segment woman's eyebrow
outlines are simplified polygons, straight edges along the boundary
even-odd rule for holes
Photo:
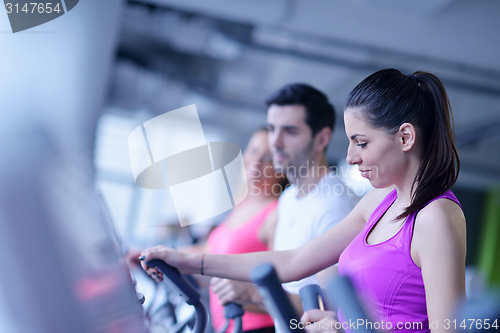
[[[355,134],[351,136],[350,139],[353,140],[357,137],[360,136],[366,137],[364,136],[366,135],[359,134]]]

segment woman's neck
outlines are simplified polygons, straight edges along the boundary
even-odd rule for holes
[[[399,206],[407,208],[411,204],[412,198],[418,184],[419,183],[414,184],[414,180],[417,176],[420,160],[413,159],[415,160],[411,160],[407,168],[406,169],[407,171],[395,185],[397,190]]]

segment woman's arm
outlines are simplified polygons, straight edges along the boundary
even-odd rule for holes
[[[192,254],[187,254],[161,246],[149,249],[143,252],[144,259],[142,265],[150,274],[158,272],[154,269],[149,269],[144,262],[154,258],[158,258],[179,269],[182,273],[187,274],[201,273],[201,264],[203,255],[203,274],[243,281],[249,281],[249,272],[259,264],[266,262],[273,264],[281,281],[286,282],[300,280],[336,263],[342,251],[363,228],[370,214],[385,196],[389,190],[373,190],[360,200],[354,209],[337,225],[320,236],[296,249],[287,251],[268,251],[234,255]]]
[[[192,245],[179,248],[180,251],[187,253],[203,253],[208,252],[208,244],[209,243],[205,242],[204,243]]]
[[[421,267],[425,290],[428,316],[430,325],[437,323],[432,332],[439,332],[450,331],[445,329],[445,320],[452,321],[459,301],[465,297],[465,268],[466,246],[466,233],[465,218],[461,209],[457,204],[447,199],[438,199],[430,204],[420,211],[416,218],[412,243],[412,257],[417,265]]]
[[[200,274],[203,260],[203,274],[208,275],[243,281],[249,281],[249,274],[252,269],[261,263],[268,262],[274,266],[281,281],[286,282],[300,280],[336,263],[340,254],[349,243],[362,229],[362,224],[354,210],[343,221],[333,228],[299,248],[287,251],[267,251],[233,255],[197,254],[187,254],[162,246],[153,247],[143,252],[142,266],[151,275],[158,274],[157,269],[150,269],[144,263],[154,258],[162,259],[167,263],[179,269],[182,274]]]

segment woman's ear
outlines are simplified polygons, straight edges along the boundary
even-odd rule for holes
[[[406,152],[408,151],[415,145],[416,141],[416,132],[415,128],[412,124],[408,123],[403,123],[400,127],[398,131],[399,141],[400,139],[402,150]]]
[[[314,149],[313,150],[323,152],[328,145],[330,141],[332,133],[332,131],[329,127],[325,127],[320,131],[318,132],[314,138]]]

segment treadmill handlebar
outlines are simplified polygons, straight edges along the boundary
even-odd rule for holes
[[[298,323],[298,316],[289,299],[282,287],[275,270],[271,264],[261,264],[252,270],[250,274],[250,279],[259,287],[259,291],[263,298],[267,308],[278,321],[280,325],[280,329],[284,332],[293,333],[301,333],[305,331],[299,328],[293,329],[292,330],[291,325],[293,322]]]
[[[302,304],[304,312],[315,309],[321,309],[320,302],[323,303],[322,298],[323,300],[323,295],[321,287],[315,284],[304,285],[299,291],[299,294]]]
[[[339,276],[331,281],[328,286],[328,292],[331,299],[332,299],[336,306],[341,308],[347,320],[354,322],[358,322],[358,320],[362,320],[366,322],[368,318],[358,298],[351,281],[347,276]],[[361,333],[375,333],[375,331],[362,324],[360,328],[358,325],[356,332]]]
[[[149,267],[155,267],[159,269],[163,274],[166,279],[167,283],[182,297],[187,304],[194,305],[200,301],[200,294],[190,283],[185,280],[177,269],[167,264],[163,261],[159,259],[153,259],[145,263]]]
[[[199,293],[180,273],[177,269],[167,264],[163,261],[159,259],[153,259],[145,263],[149,267],[156,267],[163,273],[164,279],[183,299],[186,303],[194,306],[196,311],[196,324],[193,330],[193,333],[200,333],[204,332],[207,321],[207,316],[205,308],[201,301],[201,297]],[[226,317],[235,320],[235,328],[233,333],[240,333],[243,331],[241,318],[244,312],[240,305],[233,303],[229,303],[224,307]]]
[[[242,317],[244,313],[244,311],[241,305],[231,302],[229,303],[227,303],[224,307],[225,317],[228,319],[234,319],[237,317]]]

